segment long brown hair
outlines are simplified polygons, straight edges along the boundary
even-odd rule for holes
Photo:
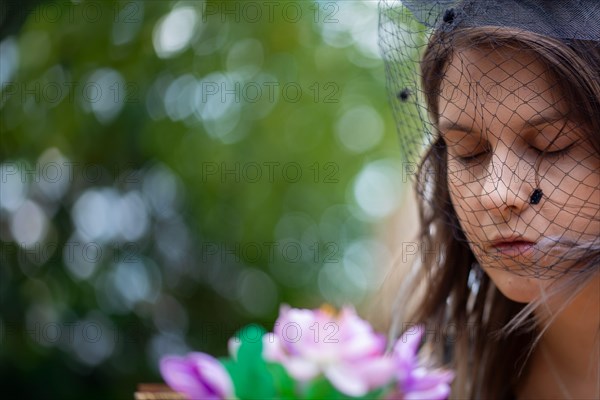
[[[398,300],[399,310],[396,315],[396,324],[403,323],[425,324],[428,332],[436,332],[434,336],[426,335],[426,342],[435,358],[455,370],[457,375],[452,387],[452,398],[490,399],[495,398],[506,398],[515,391],[520,376],[525,370],[527,358],[543,332],[533,315],[533,311],[541,302],[526,304],[517,303],[504,296],[482,270],[465,237],[450,199],[447,174],[447,157],[445,144],[438,133],[424,155],[418,169],[416,188],[421,226],[419,240],[423,249],[411,276],[405,281]],[[486,48],[506,47],[534,53],[552,72],[571,108],[569,116],[582,122],[597,153],[600,154],[600,49],[598,45],[580,41],[563,41],[528,32],[496,27],[479,27],[475,28],[458,28],[451,32],[438,32],[433,35],[424,54],[421,66],[422,87],[434,129],[438,122],[438,104],[441,84],[446,69],[455,49],[479,46]],[[559,288],[563,294],[567,289],[576,294],[598,271],[600,252],[586,248],[580,259],[586,266],[584,273],[570,278]],[[425,294],[409,315],[404,304],[421,288]]]

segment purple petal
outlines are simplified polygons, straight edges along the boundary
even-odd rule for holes
[[[172,389],[183,394],[192,399],[224,399],[233,396],[233,384],[228,374],[222,365],[216,359],[209,355],[201,353],[191,353],[185,357],[171,356],[164,357],[160,362],[160,370],[164,380]]]
[[[265,334],[262,339],[263,343],[263,350],[262,357],[267,361],[280,363],[287,358],[287,355],[282,347],[280,338],[272,334]]]
[[[196,364],[197,370],[202,379],[210,389],[221,398],[225,398],[232,397],[234,393],[233,384],[227,371],[219,361],[212,356],[202,353],[192,353],[187,357]]]
[[[405,386],[409,390],[417,391],[422,390],[427,390],[430,388],[440,385],[449,384],[454,378],[454,373],[450,371],[428,370],[422,367],[414,370],[411,375],[410,380],[411,382]]]
[[[427,390],[406,392],[404,395],[404,400],[446,400],[450,393],[450,387],[447,385],[439,385]]]
[[[190,398],[202,398],[212,395],[204,383],[199,380],[196,370],[185,358],[168,356],[164,358],[160,361],[160,370],[163,378],[170,388],[176,391],[184,394]]]
[[[417,351],[424,331],[422,326],[414,326],[414,327],[406,331],[395,343],[393,351],[393,357],[395,361],[397,370],[397,376],[398,380],[403,381],[408,378],[412,370],[416,368],[417,364]]]
[[[412,360],[417,352],[424,330],[423,326],[415,326],[405,332],[397,341],[394,347],[394,354],[398,359],[403,360]]]
[[[409,378],[401,385],[401,389],[405,394],[406,399],[416,400],[421,399],[441,400],[447,398],[451,390],[449,384],[454,378],[454,373],[450,371],[436,371],[428,370],[425,368],[421,367],[412,371]]]
[[[350,368],[343,365],[332,365],[325,370],[325,375],[336,389],[342,393],[351,396],[356,397],[365,395],[368,392],[369,388],[367,383],[361,379],[357,379],[355,372]]]
[[[366,381],[370,389],[380,387],[390,382],[394,376],[396,371],[394,362],[389,356],[382,356],[367,360],[361,360],[354,368],[357,374],[362,380]]]
[[[282,361],[283,365],[291,377],[303,382],[308,381],[314,378],[318,375],[320,371],[318,365],[310,360],[300,358],[296,357],[291,357]]]

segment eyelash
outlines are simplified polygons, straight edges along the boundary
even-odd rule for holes
[[[483,151],[481,152],[473,155],[465,156],[457,156],[458,160],[462,163],[464,164],[468,164],[476,162],[477,160],[478,159],[487,153],[487,151]]]
[[[534,147],[534,149],[538,154],[543,155],[550,158],[557,159],[562,159],[566,155],[567,151],[571,149],[575,144],[574,142],[566,147],[557,151],[549,152],[544,153],[543,150],[540,150]],[[464,156],[456,156],[462,163],[468,164],[474,162],[479,158],[483,156],[486,152],[485,151],[474,155]]]
[[[458,156],[457,158],[463,163],[467,164],[473,162],[480,157],[486,153],[484,152],[474,155],[466,156]]]
[[[566,154],[575,144],[574,142],[563,149],[551,152],[547,152],[544,154],[545,153],[541,150],[537,149],[535,150],[541,155],[545,155],[546,157],[562,159]]]

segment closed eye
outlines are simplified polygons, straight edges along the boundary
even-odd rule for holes
[[[466,164],[472,164],[481,162],[488,155],[489,151],[485,149],[478,149],[480,150],[475,150],[475,152],[471,154],[462,155],[458,155],[458,154],[453,157],[456,157],[461,163]]]
[[[573,148],[576,143],[577,142],[573,142],[565,148],[553,151],[546,151],[535,148],[534,148],[537,153],[546,157],[553,158],[557,158],[564,157],[568,151],[572,148]]]
[[[460,156],[456,156],[457,159],[461,162],[466,164],[473,163],[480,161],[487,153],[487,151],[483,151],[478,153],[470,155]]]
[[[477,162],[487,154],[489,153],[489,144],[474,136],[466,136],[464,135],[459,138],[451,138],[454,140],[450,140],[446,137],[442,137],[446,146],[448,154],[462,163],[467,164]],[[462,155],[457,153],[465,152],[465,150],[472,152]]]

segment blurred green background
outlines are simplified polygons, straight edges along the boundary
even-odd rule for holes
[[[385,76],[377,44],[377,1],[224,1],[61,1],[3,2],[0,53],[1,102],[0,137],[0,388],[23,399],[132,399],[137,383],[161,381],[156,366],[161,355],[196,350],[225,356],[227,339],[240,327],[254,320],[270,330],[282,302],[297,307],[317,307],[323,303],[364,305],[381,284],[391,251],[377,234],[378,227],[398,211],[402,189],[398,145],[385,91]]]

